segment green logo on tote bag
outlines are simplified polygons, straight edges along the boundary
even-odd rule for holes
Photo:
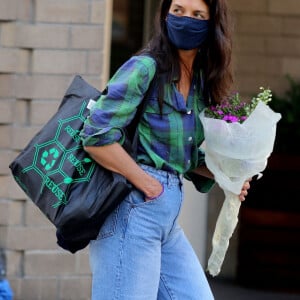
[[[67,197],[71,184],[85,182],[89,182],[95,168],[96,163],[91,158],[87,157],[83,149],[79,135],[78,123],[82,124],[85,119],[84,112],[87,106],[87,102],[84,102],[78,114],[69,118],[57,120],[56,131],[53,132],[54,136],[43,143],[39,144],[35,144],[35,149],[31,164],[22,170],[23,173],[32,172],[36,173],[41,179],[41,186],[40,191],[42,194],[44,187],[53,194],[58,201],[51,206],[57,208],[61,205],[67,202]]]
[[[51,148],[49,151],[45,150],[42,154],[41,161],[40,161],[43,167],[44,165],[45,170],[48,171],[53,167],[56,161],[56,160],[59,156],[59,151],[55,148]]]

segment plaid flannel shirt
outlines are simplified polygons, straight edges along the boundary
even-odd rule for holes
[[[181,93],[177,91],[175,83],[165,85],[164,92],[164,103],[161,115],[158,103],[158,88],[153,88],[152,93],[148,95],[145,109],[138,126],[139,142],[137,154],[137,162],[154,166],[159,169],[176,171],[190,180],[189,173],[198,166],[204,163],[204,152],[199,148],[204,139],[203,129],[199,118],[199,114],[205,106],[202,97],[200,90],[196,85],[196,74],[192,84],[186,104]],[[134,56],[124,63],[110,80],[107,86],[107,93],[101,96],[93,107],[89,116],[86,120],[80,135],[85,146],[99,146],[111,144],[116,142],[123,143],[126,135],[123,130],[133,119],[139,105],[143,99],[155,74],[156,68],[155,60],[148,56]],[[200,192],[207,192],[213,184],[213,180],[198,176],[200,187]]]

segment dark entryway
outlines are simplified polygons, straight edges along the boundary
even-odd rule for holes
[[[159,2],[159,0],[124,0],[120,1],[116,0],[113,3],[113,16],[112,33],[111,56],[110,75],[113,75],[120,65],[143,46],[147,41],[151,34],[151,30],[153,26],[155,12]]]
[[[271,158],[262,178],[253,182],[246,201],[243,205],[240,212],[238,263],[237,276],[240,283],[245,286],[265,289],[295,291],[300,292],[300,203],[299,199],[300,189],[300,161],[299,156],[283,156],[274,154]]]

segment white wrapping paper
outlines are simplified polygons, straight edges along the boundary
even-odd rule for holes
[[[205,161],[208,168],[214,175],[216,181],[225,193],[225,199],[217,220],[212,243],[212,252],[208,261],[208,271],[213,277],[219,274],[230,240],[238,221],[238,214],[241,203],[238,198],[245,181],[255,175],[259,175],[266,167],[268,158],[273,150],[276,133],[276,126],[281,117],[280,113],[275,113],[271,108],[262,102],[259,102],[249,117],[242,123],[229,123],[223,120],[205,117],[203,110],[200,114],[200,119],[204,127],[205,141]]]

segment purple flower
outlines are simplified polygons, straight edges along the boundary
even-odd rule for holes
[[[239,120],[239,118],[235,116],[231,115],[225,115],[222,120],[233,123],[236,122],[240,121]]]
[[[237,122],[241,123],[245,121],[256,106],[259,101],[266,103],[271,100],[272,95],[270,90],[265,90],[262,88],[263,92],[260,93],[249,102],[241,101],[239,93],[234,91],[229,97],[225,98],[218,104],[212,105],[206,109],[206,116],[213,118],[220,119],[232,123]]]

